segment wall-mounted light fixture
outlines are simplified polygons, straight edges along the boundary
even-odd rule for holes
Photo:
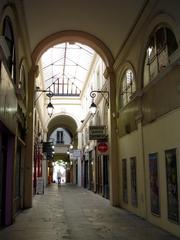
[[[72,151],[73,148],[73,145],[71,143],[69,147]]]
[[[90,110],[93,115],[96,113],[97,106],[94,102],[94,99],[97,95],[97,93],[100,93],[105,100],[105,103],[108,108],[109,106],[109,92],[107,91],[94,90],[96,91],[91,91],[90,94],[91,99],[92,97],[92,102],[90,106]]]
[[[46,90],[42,90],[38,88],[36,88],[36,92],[46,93],[46,95],[49,99],[49,102],[47,106],[47,111],[50,118],[53,114],[53,111],[54,107],[51,102],[51,98],[55,95],[54,94],[50,89]],[[35,99],[34,103],[36,103],[39,98],[40,98],[41,94]]]
[[[46,94],[49,98],[49,102],[47,106],[47,111],[50,118],[53,114],[54,107],[51,102],[51,97],[52,99],[53,94],[54,93],[50,92]]]

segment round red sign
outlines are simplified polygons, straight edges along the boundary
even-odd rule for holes
[[[99,152],[104,153],[108,151],[108,144],[103,142],[102,143],[98,143],[98,146],[97,147]]]

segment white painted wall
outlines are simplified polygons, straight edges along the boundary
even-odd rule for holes
[[[145,126],[141,129],[139,126],[138,130],[131,133],[119,139],[119,149],[120,183],[121,181],[120,188],[120,203],[122,207],[127,209],[139,215],[147,218],[151,222],[175,234],[180,235],[180,230],[179,225],[172,222],[168,220],[167,205],[167,196],[166,169],[165,150],[176,148],[177,150],[177,157],[176,155],[177,163],[178,187],[178,192],[180,193],[180,162],[179,164],[180,154],[180,136],[179,131],[177,131],[180,121],[180,109],[178,109],[158,119],[152,123]],[[148,157],[150,153],[155,153],[156,151],[158,154],[159,180],[160,208],[161,212],[159,217],[156,216],[151,213],[150,198],[149,164],[149,160]],[[138,202],[138,208],[133,208],[131,204],[131,192],[130,159],[132,156],[136,156],[137,162],[137,180]],[[122,161],[123,157],[127,159],[127,168],[128,190],[128,204],[123,203],[122,196]],[[180,194],[179,195],[180,200]]]
[[[180,109],[178,109],[164,116],[151,124],[147,125],[143,130],[144,142],[144,152],[145,162],[146,178],[147,200],[147,209],[148,219],[152,222],[157,224],[171,232],[175,232],[180,236],[180,229],[178,225],[168,220],[167,213],[167,197],[166,169],[165,150],[176,148],[177,150],[177,156],[176,154],[177,164],[178,185],[179,199],[180,199],[180,165],[179,161],[180,157],[180,136],[179,131],[177,131],[180,121]],[[150,213],[150,207],[149,184],[149,176],[148,153],[158,152],[159,172],[160,199],[161,214],[160,217],[156,217]],[[180,204],[178,208],[180,209]]]
[[[144,185],[143,176],[143,161],[140,148],[141,148],[141,140],[138,131],[135,131],[123,137],[119,140],[119,167],[120,175],[119,173],[120,179],[120,204],[123,208],[127,208],[129,210],[141,216],[145,215],[144,214],[144,210],[143,207],[145,203]],[[131,203],[131,186],[130,165],[130,158],[132,157],[136,157],[137,177],[137,188],[138,208],[133,207]],[[127,171],[128,191],[128,204],[124,203],[122,199],[122,159],[126,159],[127,163]]]
[[[57,131],[63,131],[63,135],[64,145],[71,144],[72,139],[71,138],[68,132],[63,128],[56,128],[58,129],[54,130],[50,136],[50,140],[51,138],[53,140],[54,138],[54,142],[56,145],[57,137]]]

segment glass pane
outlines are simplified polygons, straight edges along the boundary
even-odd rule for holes
[[[151,81],[154,77],[155,79],[155,75],[156,76],[158,72],[157,59],[156,57],[150,64],[149,66],[150,74],[150,79]]]
[[[165,45],[165,39],[164,28],[161,28],[157,30],[156,35],[156,41],[157,53],[162,51],[164,49]]]
[[[166,28],[167,41],[168,51],[168,55],[170,56],[178,47],[178,45],[175,37],[173,33],[170,29]]]
[[[147,51],[148,58],[148,62],[151,63],[152,60],[153,62],[155,55],[155,42],[154,37],[152,37],[148,46]]]
[[[127,70],[126,73],[126,75],[127,87],[132,84],[133,78],[133,72],[131,70]]]
[[[126,82],[126,75],[124,75],[122,82],[122,92],[126,92],[127,83]]]
[[[146,57],[144,66],[144,70],[143,83],[143,87],[144,87],[148,84],[150,80],[149,75],[149,69],[148,58],[148,54],[146,54]]]
[[[42,56],[40,62],[40,66],[45,84],[45,88],[47,88],[54,82],[59,78],[61,83],[56,82],[63,85],[67,83],[62,80],[70,79],[70,87],[71,91],[67,91],[69,87],[65,87],[59,86],[58,91],[56,90],[56,94],[62,95],[67,95],[76,94],[76,97],[80,95],[81,90],[83,87],[95,53],[94,50],[85,45],[74,42],[69,43],[68,42],[56,45],[46,51]],[[103,66],[105,64],[102,62]]]
[[[163,70],[168,64],[168,59],[167,48],[164,48],[158,55],[158,59],[159,71]]]
[[[134,76],[132,70],[128,69],[123,76],[122,82],[121,95],[123,95],[121,99],[123,99],[123,103],[122,104],[123,106],[127,104],[131,99],[130,98],[132,94],[133,93],[134,93],[136,89],[135,85]]]
[[[24,93],[26,89],[25,88],[25,81],[26,83],[25,75],[25,71],[23,66],[21,66],[20,74],[20,78],[19,85],[20,83],[19,88],[22,88],[24,91]]]
[[[14,39],[13,30],[12,28],[10,19],[7,17],[6,17],[3,24],[3,35],[5,36],[6,42],[8,46],[10,53],[10,57],[9,57],[7,62],[9,71],[10,71],[11,77],[15,82],[15,75],[16,71],[15,64],[15,56]]]
[[[64,95],[67,95],[67,86],[66,81],[64,81],[63,86],[63,91]]]
[[[6,17],[4,21],[3,31],[3,35],[5,36],[7,43],[8,46],[11,54],[12,54],[13,44],[14,46],[14,41],[13,32],[10,20],[8,20],[10,19]]]
[[[131,92],[127,92],[127,103],[130,102],[131,98],[131,94],[132,96]]]

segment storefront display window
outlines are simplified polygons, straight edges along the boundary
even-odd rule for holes
[[[150,193],[151,207],[151,211],[153,214],[160,215],[160,211],[159,194],[159,187],[158,170],[158,154],[156,153],[152,153],[150,154],[149,155],[149,159],[150,183]]]
[[[122,178],[123,186],[123,200],[126,204],[128,201],[128,193],[127,178],[127,161],[128,160],[124,159],[122,161],[122,176],[123,180]]]
[[[131,165],[131,201],[133,206],[136,207],[137,207],[138,203],[137,198],[137,180],[136,165],[136,157],[133,157],[130,159],[131,163],[130,161]]]
[[[166,168],[167,186],[167,190],[168,208],[168,218],[177,222],[178,222],[179,217],[178,204],[178,193],[177,174],[177,166],[176,153],[176,149],[172,149],[170,150],[166,150],[165,152],[166,164]]]

